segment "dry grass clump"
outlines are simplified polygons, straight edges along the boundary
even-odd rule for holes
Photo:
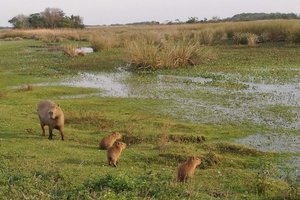
[[[246,45],[246,44],[251,47],[252,47],[256,46],[257,42],[258,44],[259,38],[256,34],[250,33],[234,33],[233,38],[232,36],[233,41],[235,44]]]
[[[67,55],[71,57],[82,56],[86,55],[84,54],[85,53],[77,50],[77,46],[71,44],[63,46],[63,52]]]
[[[255,34],[248,34],[247,38],[247,42],[249,47],[253,47],[257,45],[258,40],[258,36]]]
[[[117,38],[112,35],[108,34],[102,35],[95,34],[91,37],[90,41],[92,45],[92,47],[95,52],[102,51],[107,51],[113,48],[118,46]]]
[[[136,40],[138,41],[133,41],[129,43],[127,43],[126,47],[129,57],[130,61],[132,64],[142,68],[149,68],[157,66],[159,62],[158,59],[159,48],[152,43],[150,43],[145,40]]]
[[[162,68],[175,68],[193,65],[199,64],[206,61],[205,60],[213,58],[213,54],[207,49],[197,43],[188,40],[183,38],[179,40],[169,39],[163,39],[159,42],[151,40],[147,38],[139,38],[134,41],[127,43],[126,47],[129,57],[131,64],[140,68],[155,68],[153,69]]]

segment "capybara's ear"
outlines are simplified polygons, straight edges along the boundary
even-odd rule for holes
[[[57,103],[57,107],[60,107],[59,103],[58,105]]]

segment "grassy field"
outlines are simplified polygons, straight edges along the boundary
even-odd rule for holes
[[[229,26],[213,24],[202,27],[196,25],[186,26],[128,27],[79,30],[33,31],[8,31],[0,32],[0,135],[0,198],[5,199],[188,199],[284,199],[296,200],[300,198],[300,188],[299,177],[290,177],[290,168],[283,165],[288,159],[300,156],[299,151],[291,152],[266,152],[235,143],[236,139],[259,133],[270,133],[277,132],[299,136],[299,128],[264,123],[256,123],[247,119],[238,120],[224,116],[218,122],[210,121],[195,121],[182,118],[183,110],[171,113],[162,111],[174,109],[173,104],[166,98],[153,98],[86,96],[79,98],[61,98],[65,96],[92,94],[100,91],[92,88],[53,86],[38,86],[37,83],[56,83],[80,72],[99,73],[112,73],[133,60],[127,43],[143,33],[149,39],[147,44],[161,45],[165,44],[162,38],[179,36],[194,33],[193,39],[198,38],[202,30],[210,30],[216,34],[221,29],[228,33],[238,29],[250,33],[255,24],[249,22],[248,26],[243,23],[233,29],[234,23]],[[218,94],[201,91],[187,93],[174,89],[169,89],[170,96],[175,94],[183,98],[188,95],[202,102],[226,106],[238,99],[242,110],[244,102],[257,101],[251,95],[239,96],[239,92],[247,87],[243,82],[278,84],[290,84],[299,83],[300,71],[300,48],[295,38],[299,33],[293,25],[279,21],[284,30],[291,30],[294,40],[287,36],[285,41],[270,41],[251,45],[235,44],[232,38],[205,44],[205,52],[209,52],[205,59],[190,66],[178,67],[174,69],[160,67],[156,70],[148,70],[137,68],[127,70],[135,72],[135,77],[124,81],[133,85],[139,82],[150,84],[153,80],[152,76],[160,75],[209,78],[213,80],[200,86],[206,88],[214,88],[218,91],[232,91]],[[42,136],[36,111],[38,101],[50,99],[60,104],[66,116],[65,129],[65,141],[61,141],[57,131],[52,141]],[[128,147],[122,153],[118,168],[109,167],[106,160],[106,152],[98,149],[99,140],[112,131],[119,131]],[[256,110],[248,108],[262,117],[279,118],[288,122],[298,120],[299,105],[275,105]],[[190,155],[196,155],[202,157],[202,163],[191,180],[186,184],[176,183],[176,167]],[[100,51],[82,56],[71,57],[63,53],[65,45],[84,46],[97,45],[97,40],[101,47]],[[199,114],[203,118],[212,119],[216,115],[204,112]],[[259,30],[266,25],[259,23],[254,34],[260,35]],[[158,37],[160,42],[155,43],[153,39]],[[276,30],[268,25],[270,30]]]

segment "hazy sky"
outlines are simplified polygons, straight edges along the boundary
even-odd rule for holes
[[[164,22],[168,20],[174,21],[176,18],[182,21],[186,21],[190,17],[197,17],[202,20],[205,17],[209,19],[214,16],[217,16],[222,18],[229,17],[242,12],[264,12],[268,13],[273,12],[292,13],[300,14],[300,0],[205,0],[122,0],[0,0],[0,26],[9,26],[8,20],[19,14],[23,14],[28,15],[34,13],[43,11],[47,7],[53,7],[62,9],[68,16],[72,14],[82,16],[84,20],[84,24],[91,25],[95,25],[119,23],[125,23],[145,21],[155,21]]]

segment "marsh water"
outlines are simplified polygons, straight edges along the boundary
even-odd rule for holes
[[[300,112],[299,108],[300,100],[300,83],[276,84],[271,84],[247,82],[239,81],[235,83],[244,86],[237,89],[222,87],[222,83],[226,84],[226,80],[218,81],[211,78],[168,75],[137,74],[121,70],[119,72],[113,73],[80,73],[77,75],[66,79],[57,84],[65,86],[92,88],[99,89],[99,93],[91,94],[93,95],[128,98],[142,98],[159,99],[171,102],[169,106],[162,110],[163,114],[169,115],[186,120],[201,123],[219,123],[231,121],[248,121],[252,123],[268,125],[274,127],[300,129]],[[61,98],[81,98],[85,96],[80,95],[78,96],[65,96]]]
[[[270,83],[244,82],[236,79],[233,83],[239,87],[230,88],[225,87],[228,82],[232,83],[229,77],[219,80],[215,80],[211,78],[156,74],[139,74],[120,69],[116,72],[112,73],[91,73],[83,72],[52,85],[58,85],[73,87],[94,88],[100,91],[90,94],[70,96],[61,96],[61,98],[85,98],[91,96],[102,96],[120,98],[130,98],[157,99],[168,103],[156,110],[161,114],[197,123],[211,123],[215,124],[230,123],[248,123],[259,126],[261,125],[271,127],[270,130],[282,130],[263,133],[255,132],[247,137],[238,139],[234,142],[254,148],[260,151],[271,152],[277,152],[300,153],[300,136],[294,132],[300,130],[300,85],[298,80],[291,83]],[[300,176],[300,156],[295,155],[291,160],[287,161],[292,166],[294,166],[293,177]],[[51,85],[47,83],[42,83],[38,86]]]
[[[112,73],[89,73],[83,72],[71,77],[69,77],[57,83],[45,83],[37,84],[38,86],[49,85],[59,85],[73,87],[94,88],[99,90],[99,92],[86,95],[64,96],[60,98],[83,98],[87,96],[101,96],[121,98],[140,98],[157,99],[169,102],[168,106],[160,109],[160,113],[196,123],[206,123],[249,122],[254,124],[270,126],[274,128],[300,129],[300,86],[299,82],[281,84],[275,83],[270,84],[249,82],[236,81],[233,83],[242,87],[228,88],[222,86],[227,84],[228,80],[224,79],[220,80],[215,80],[211,78],[155,74],[138,74],[122,70]]]

